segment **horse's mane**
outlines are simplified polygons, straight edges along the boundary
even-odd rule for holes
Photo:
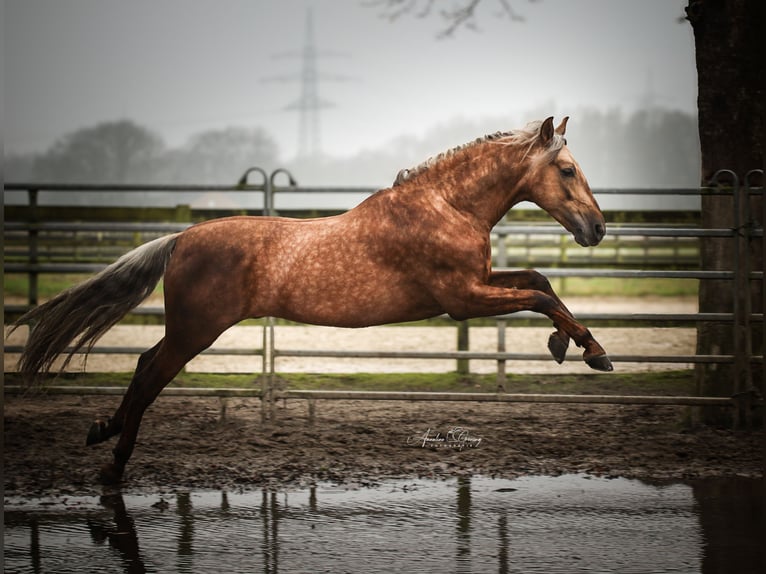
[[[473,147],[487,142],[513,146],[526,147],[524,158],[530,152],[540,133],[543,121],[534,121],[528,123],[524,128],[505,132],[500,131],[480,137],[470,142],[455,147],[432,157],[412,168],[400,170],[397,175],[393,184],[395,187],[411,179],[444,160],[452,157],[456,154]],[[567,143],[564,137],[559,134],[555,134],[540,160],[551,161],[562,147]]]

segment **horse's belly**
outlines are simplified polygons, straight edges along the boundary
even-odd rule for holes
[[[394,279],[366,276],[365,281],[360,277],[353,281],[339,281],[340,277],[327,277],[323,280],[311,280],[305,278],[281,294],[281,304],[275,311],[276,316],[305,323],[343,327],[359,327],[417,320],[435,316],[443,312],[435,301],[422,289]]]
[[[320,306],[310,309],[285,310],[279,317],[289,320],[316,325],[357,328],[420,320],[436,316],[442,313],[431,308],[409,309],[384,309],[350,305],[346,305],[341,308],[331,308]]]

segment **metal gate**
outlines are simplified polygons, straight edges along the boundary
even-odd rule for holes
[[[731,172],[719,172],[708,188],[675,190],[640,189],[620,190],[593,190],[597,196],[644,196],[676,194],[681,196],[732,195],[734,227],[730,229],[705,229],[690,226],[610,225],[609,235],[620,238],[727,238],[737,244],[731,270],[715,271],[700,269],[673,270],[665,269],[617,269],[605,267],[554,267],[537,269],[549,277],[575,277],[713,279],[730,280],[736,293],[733,309],[727,313],[657,314],[577,314],[583,322],[620,320],[630,324],[674,325],[681,323],[692,325],[702,322],[731,323],[735,354],[705,355],[610,355],[612,362],[698,364],[733,364],[738,381],[738,393],[749,400],[752,387],[751,365],[759,363],[766,372],[763,355],[754,353],[750,336],[752,322],[764,322],[764,313],[752,313],[748,284],[754,280],[763,282],[763,269],[753,271],[748,253],[749,243],[760,239],[766,247],[763,224],[766,219],[766,202],[759,222],[745,210],[750,196],[763,194],[763,188],[751,187],[750,182],[760,169],[747,174],[741,186],[734,175],[734,185],[727,187],[718,184],[724,175],[731,179]],[[261,396],[264,417],[272,417],[274,401],[281,396],[313,399],[458,400],[486,400],[501,401],[639,403],[696,405],[709,404],[744,406],[740,399],[720,397],[627,397],[563,395],[539,395],[455,393],[393,393],[379,392],[277,391],[274,382],[281,357],[337,357],[363,359],[417,359],[492,360],[497,362],[498,381],[502,384],[508,361],[548,360],[548,355],[511,353],[504,348],[506,327],[519,319],[529,319],[534,313],[523,312],[497,318],[498,352],[447,351],[443,352],[320,350],[281,348],[278,344],[278,328],[271,319],[264,323],[262,349],[210,349],[206,353],[240,355],[246,354],[264,357],[260,389],[242,393],[232,389],[220,392],[221,396]],[[269,175],[255,167],[244,175],[237,186],[112,186],[5,184],[6,191],[27,192],[31,216],[28,221],[7,221],[4,234],[25,234],[28,239],[28,261],[4,263],[5,273],[23,273],[29,276],[29,305],[37,304],[37,276],[41,273],[94,272],[104,265],[76,263],[47,263],[39,261],[38,242],[42,233],[78,231],[145,233],[167,233],[184,229],[189,223],[86,223],[43,221],[35,216],[39,193],[63,191],[131,193],[153,191],[177,192],[200,191],[262,193],[264,214],[275,214],[275,193],[286,190],[274,185],[275,176],[286,173],[292,186],[294,181],[285,170],[277,170]],[[558,226],[502,223],[492,231],[498,248],[495,258],[496,269],[505,269],[504,238],[514,233],[528,236],[563,236],[568,233]],[[140,354],[144,348],[96,346],[95,353]],[[366,189],[290,188],[303,193],[373,192]],[[251,172],[260,173],[264,179],[260,185],[250,185],[246,179]],[[5,353],[19,353],[21,347],[5,345]],[[162,308],[139,310],[143,313],[162,314]],[[5,311],[20,311],[11,306]]]

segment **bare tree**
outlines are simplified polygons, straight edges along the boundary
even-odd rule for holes
[[[479,5],[487,3],[482,0],[466,0],[449,8],[444,8],[442,3],[435,0],[371,0],[366,4],[379,8],[382,16],[394,22],[404,16],[413,16],[417,18],[426,18],[436,14],[445,22],[445,27],[438,35],[441,39],[452,36],[461,28],[476,30],[478,27],[476,22]],[[499,9],[498,14],[503,17],[507,17],[512,21],[523,22],[526,18],[513,7],[513,3],[509,0],[495,0],[492,4]],[[539,0],[526,0],[531,3]]]
[[[253,129],[238,127],[230,127],[225,129],[209,130],[192,136],[186,146],[179,150],[173,152],[173,179],[181,179],[203,183],[234,182],[247,168],[256,165],[266,168],[277,164],[278,150],[277,145],[271,136],[263,130],[258,128]]]
[[[122,183],[130,180],[134,181],[147,180],[155,162],[164,151],[164,144],[161,138],[153,132],[128,120],[105,122],[92,127],[80,129],[64,136],[55,142],[51,148],[36,161],[35,171],[40,178],[58,181],[77,181]]]

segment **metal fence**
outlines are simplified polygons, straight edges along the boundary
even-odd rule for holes
[[[726,313],[652,314],[584,313],[577,316],[582,322],[619,321],[627,325],[695,325],[702,322],[731,323],[735,354],[699,355],[609,355],[614,363],[735,364],[737,373],[745,373],[753,363],[764,365],[763,354],[755,355],[749,341],[742,340],[754,321],[764,322],[764,315],[751,313],[749,290],[750,281],[763,281],[763,270],[752,270],[747,246],[760,238],[766,248],[762,224],[766,217],[766,203],[759,223],[745,208],[751,195],[763,195],[763,188],[750,187],[752,171],[740,186],[738,181],[728,186],[719,185],[719,173],[709,188],[665,190],[647,189],[613,190],[594,190],[597,196],[652,196],[672,194],[684,196],[717,195],[733,196],[733,228],[706,229],[688,225],[609,225],[609,235],[615,238],[638,239],[644,243],[659,238],[688,242],[712,237],[732,240],[737,246],[730,270],[707,270],[689,265],[688,253],[682,268],[626,268],[614,260],[596,267],[556,260],[557,267],[537,269],[549,277],[630,278],[713,279],[730,281],[736,293],[732,310]],[[42,234],[81,232],[143,234],[151,233],[162,234],[177,231],[188,226],[187,222],[106,222],[46,221],[37,217],[39,193],[44,192],[111,192],[124,194],[154,192],[189,192],[262,193],[263,214],[275,214],[274,194],[286,190],[275,185],[275,178],[282,172],[288,177],[293,190],[303,193],[370,193],[375,190],[356,188],[297,188],[286,170],[277,170],[269,175],[256,167],[247,172],[236,186],[189,186],[59,185],[6,184],[5,190],[26,192],[30,217],[24,221],[5,221],[5,236],[25,234],[27,243],[26,260],[21,262],[4,261],[5,274],[26,274],[29,279],[29,305],[37,304],[37,277],[43,273],[90,273],[103,268],[104,264],[60,261],[40,261],[40,241]],[[261,397],[264,416],[268,417],[276,397],[291,396],[310,399],[319,398],[467,400],[586,402],[626,402],[626,397],[604,397],[515,395],[503,392],[479,397],[469,393],[444,394],[277,391],[274,384],[278,360],[283,357],[335,357],[365,359],[454,359],[461,362],[472,360],[491,360],[497,362],[498,384],[503,385],[507,361],[549,360],[547,355],[511,353],[505,349],[505,331],[508,326],[539,315],[522,312],[497,318],[498,352],[479,352],[464,350],[441,352],[282,349],[276,343],[274,320],[265,321],[262,348],[248,350],[225,348],[210,349],[205,353],[238,355],[247,354],[264,357],[260,390],[248,392]],[[568,232],[557,226],[534,223],[510,224],[504,221],[493,230],[495,269],[507,269],[506,238],[513,235],[532,237],[564,237]],[[654,404],[735,404],[731,399],[719,397],[654,397]],[[126,347],[95,347],[95,353],[139,354],[146,349]],[[264,180],[257,186],[247,182],[251,172],[258,172]],[[162,314],[162,308],[139,308],[136,313]],[[647,397],[627,397],[629,402],[647,403]],[[21,347],[5,346],[5,353],[19,353]],[[5,312],[20,312],[22,307],[7,306]]]

